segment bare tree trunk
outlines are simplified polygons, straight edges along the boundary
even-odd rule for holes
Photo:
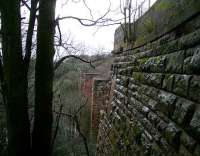
[[[29,23],[28,27],[26,40],[25,51],[24,61],[25,67],[25,74],[28,75],[29,66],[32,50],[32,41],[34,29],[36,17],[37,7],[38,0],[31,0],[31,6],[29,18]],[[27,84],[28,86],[28,81]]]
[[[51,151],[52,128],[52,94],[53,70],[54,40],[54,27],[55,5],[55,0],[39,0],[39,17],[38,21],[37,44],[37,54],[35,72],[35,112],[34,127],[32,137],[32,141],[33,154],[38,156],[46,156],[50,155]]]
[[[2,26],[3,36],[2,34],[3,42],[3,72],[2,72],[4,80],[3,81],[4,84],[3,93],[5,99],[4,101],[6,108],[7,121],[8,139],[8,156],[14,156],[29,155],[30,149],[30,127],[29,123],[27,107],[28,103],[26,81],[26,76],[24,72],[24,67],[22,54],[21,33],[21,28],[20,5],[20,0],[5,0],[2,9]]]

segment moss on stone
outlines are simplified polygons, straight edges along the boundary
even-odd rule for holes
[[[164,11],[174,7],[174,3],[171,2],[173,1],[162,1],[156,5],[155,8],[156,11]]]
[[[132,77],[136,80],[134,81],[140,82],[142,80],[143,76],[143,74],[138,72],[133,72],[133,73]]]
[[[153,32],[153,31],[156,27],[156,25],[152,18],[148,19],[144,22],[144,27],[146,32],[149,33],[149,34]]]
[[[145,64],[149,58],[143,58],[138,61],[140,65]]]

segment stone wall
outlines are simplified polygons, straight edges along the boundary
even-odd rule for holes
[[[81,90],[83,94],[88,100],[89,107],[91,107],[92,99],[92,92],[93,82],[93,78],[99,76],[99,73],[82,73],[81,76]]]
[[[106,111],[107,109],[109,87],[109,80],[105,80],[100,78],[94,78],[93,81],[92,97],[91,114],[91,132],[92,138],[96,140],[97,135],[99,126],[100,116],[101,111]]]
[[[89,108],[90,122],[90,136],[95,142],[97,138],[99,124],[100,118],[100,111],[103,110],[107,112],[108,109],[111,109],[107,107],[109,102],[108,100],[111,99],[107,96],[111,94],[109,94],[110,85],[109,80],[103,78],[101,77],[103,76],[98,73],[82,73],[81,78],[81,90],[84,96],[88,99],[87,108]]]
[[[113,99],[111,103],[111,111],[107,113],[102,113],[99,129],[97,156],[141,156],[145,155],[158,156],[193,156],[200,156],[200,12],[200,1],[190,0],[160,0],[140,19],[136,23],[136,28],[134,34],[135,38],[132,42],[124,43],[124,37],[120,27],[116,30],[115,39],[115,48],[112,54],[115,58],[113,66],[113,77],[112,81],[116,84],[113,93]]]

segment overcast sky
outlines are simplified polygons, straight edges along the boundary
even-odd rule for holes
[[[81,43],[85,45],[90,51],[87,52],[87,54],[93,54],[98,49],[105,49],[102,51],[106,52],[110,52],[113,48],[114,36],[115,29],[120,26],[119,25],[115,25],[103,27],[99,27],[95,26],[90,27],[82,26],[77,20],[71,19],[65,19],[60,22],[60,26],[62,31],[63,36],[67,36],[65,38],[69,37],[76,43]],[[91,9],[91,12],[93,16],[93,20],[97,19],[103,15],[104,15],[108,9],[111,1],[111,10],[108,15],[107,18],[118,19],[123,18],[123,16],[119,8],[120,5],[120,0],[108,0],[85,0],[87,7],[84,5],[83,0],[57,0],[56,13],[56,17],[72,16],[82,18],[92,19],[89,8]],[[149,0],[145,0],[147,1],[146,2],[143,6],[143,10],[147,10]],[[138,0],[138,5],[141,4],[144,0]],[[135,0],[132,0],[133,4],[133,8],[137,4],[133,3],[137,1]],[[152,5],[157,0],[150,0]],[[21,14],[25,14],[24,10]],[[127,1],[125,0],[121,0],[123,2]],[[24,15],[22,16],[26,16],[28,15]]]
[[[109,26],[105,27],[98,28],[100,27],[86,27],[82,26],[79,22],[73,19],[68,19],[61,21],[61,25],[62,33],[66,35],[66,36],[70,34],[71,38],[75,41],[84,43],[87,47],[96,48],[94,49],[103,48],[106,49],[103,51],[111,51],[113,48],[114,33],[115,29],[120,25]],[[62,17],[65,16],[73,16],[83,18],[87,18],[91,19],[90,11],[87,8],[82,1],[83,0],[57,0],[56,16]],[[87,5],[92,11],[92,13],[94,20],[102,16],[107,10],[109,6],[109,0],[85,0],[87,4]],[[114,19],[118,19],[123,17],[121,13],[119,8],[120,4],[120,0],[110,0],[111,4],[111,11],[108,16]],[[147,3],[145,4],[143,10],[147,9],[148,3],[149,0],[146,0]],[[138,0],[138,4],[141,4],[140,3],[145,0]],[[151,6],[155,1],[157,0],[151,0]]]

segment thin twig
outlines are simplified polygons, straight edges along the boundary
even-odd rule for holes
[[[102,24],[103,23],[107,22],[107,18],[106,20],[104,19],[108,14],[110,12],[111,4],[110,0],[109,0],[109,4],[110,2],[108,9],[104,14],[105,15],[103,15],[97,19],[96,20],[81,18],[73,16],[58,17],[56,20],[72,19],[74,19],[78,21],[81,25],[86,26],[94,26],[100,23]],[[90,23],[87,23],[88,22]]]
[[[25,6],[27,6],[25,7],[29,10],[31,10],[31,8],[27,3],[25,0],[21,0],[22,4]]]
[[[87,5],[86,0],[83,0],[83,2],[85,6],[89,11],[91,18],[93,19],[92,11],[90,7]]]
[[[72,119],[73,119],[73,122],[74,120],[76,124],[76,128],[79,134],[83,140],[83,141],[87,155],[87,156],[91,156],[90,155],[88,144],[87,138],[83,133],[81,130],[80,125],[80,123],[78,119],[78,114],[79,114],[81,109],[85,106],[86,106],[88,99],[87,99],[84,104],[80,106],[74,114],[63,113],[62,110],[60,109],[61,111],[59,112],[58,112],[54,110],[53,112],[57,114],[66,116]]]
[[[56,118],[56,126],[55,131],[53,136],[51,145],[52,149],[53,149],[53,148],[56,138],[59,128],[59,124],[60,120],[62,113],[61,115],[63,108],[63,104],[61,102],[60,96],[59,94],[60,108],[59,112]]]

